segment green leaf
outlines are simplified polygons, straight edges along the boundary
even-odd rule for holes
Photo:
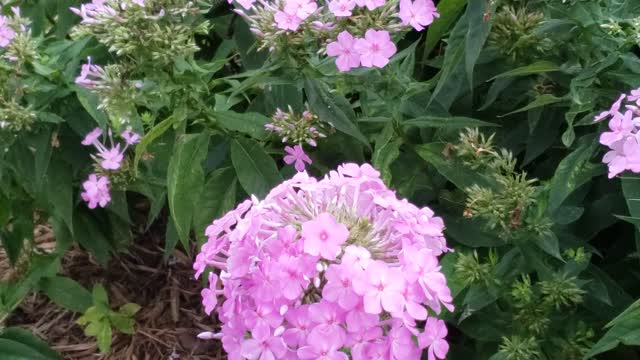
[[[231,141],[231,159],[241,185],[248,194],[263,198],[273,187],[281,182],[282,178],[273,159],[266,153],[261,145],[249,139],[239,138]]]
[[[98,305],[103,305],[107,307],[107,309],[109,305],[109,301],[107,292],[103,285],[99,284],[95,284],[93,288],[91,293],[93,304]]]
[[[30,243],[33,238],[33,225],[32,214],[29,210],[29,204],[21,203],[19,209],[14,209],[13,218],[11,222],[11,226],[6,228],[6,230],[0,229],[0,240],[11,263],[15,265],[19,257],[25,242],[26,241]]]
[[[473,74],[475,65],[490,32],[492,22],[485,19],[485,13],[492,10],[487,8],[491,3],[484,0],[469,0],[469,4],[467,9],[468,15],[468,26],[467,33],[465,37],[465,68],[470,89],[473,89]]]
[[[550,187],[548,205],[548,210],[551,215],[560,207],[565,199],[574,191],[587,182],[593,177],[602,173],[603,166],[589,163],[591,157],[597,146],[597,142],[592,139],[586,141],[570,154],[563,159],[558,166],[554,175],[550,182]]]
[[[635,224],[638,229],[640,229],[640,176],[633,174],[626,174],[620,176],[623,193],[629,211],[630,217],[619,217],[624,220]]]
[[[543,73],[560,71],[560,67],[554,63],[544,60],[525,66],[521,67],[505,72],[493,77],[487,81],[504,78],[524,76]]]
[[[84,313],[92,304],[92,296],[90,292],[77,282],[69,278],[57,276],[55,277],[42,279],[39,283],[39,289],[53,301],[53,302],[62,307],[78,313]]]
[[[424,53],[425,57],[432,51],[435,46],[453,24],[466,4],[468,0],[443,0],[438,3],[437,8],[440,17],[438,18],[428,27]]]
[[[72,170],[70,165],[57,157],[54,157],[54,161],[48,169],[46,181],[47,195],[49,205],[54,209],[53,213],[63,220],[66,225],[69,229],[73,229],[73,203]]]
[[[235,203],[236,199],[237,178],[233,167],[227,167],[216,170],[208,176],[204,186],[204,190],[200,198],[199,205],[196,211],[194,211],[194,230],[198,239],[203,243],[205,238],[204,233],[207,226],[215,219],[221,216],[227,211],[232,209]]]
[[[544,95],[537,96],[536,99],[527,105],[521,108],[505,114],[504,115],[500,115],[497,117],[504,117],[518,113],[528,111],[534,109],[543,107],[547,105],[554,104],[568,100],[564,97],[557,97],[553,95],[549,94],[542,94]]]
[[[44,359],[62,359],[62,357],[50,348],[47,343],[31,333],[21,328],[14,327],[4,329],[0,333],[0,340],[5,340],[24,345],[29,347],[29,353],[22,353],[19,355],[30,355],[34,357],[13,358],[9,357],[5,348],[0,344],[0,359],[41,359],[37,356],[43,356]],[[39,355],[28,354],[32,352],[37,352]]]
[[[250,112],[244,113],[238,113],[231,111],[222,111],[214,113],[217,123],[227,130],[243,133],[257,139],[265,139],[266,133],[264,126],[271,121],[270,119],[262,114]]]
[[[120,307],[118,312],[124,316],[133,317],[141,308],[141,306],[137,304],[133,303],[126,303]]]
[[[168,130],[174,123],[175,119],[176,119],[174,115],[172,115],[167,118],[156,125],[146,134],[136,146],[135,150],[134,163],[134,168],[137,175],[138,164],[140,160],[147,150],[147,149],[152,142],[158,138]]]
[[[427,115],[416,118],[403,121],[402,125],[409,126],[423,127],[444,128],[449,128],[454,129],[472,127],[496,127],[500,125],[476,119],[465,117],[453,117],[433,116]]]
[[[605,334],[591,349],[585,356],[585,359],[591,358],[597,355],[610,350],[616,347],[621,343],[628,346],[640,346],[640,300],[637,300],[607,325],[609,329]]]
[[[547,233],[535,239],[535,244],[541,249],[548,254],[558,259],[563,260],[560,252],[559,243],[558,239],[555,234],[551,233]]]
[[[75,91],[78,99],[84,108],[91,116],[98,123],[99,127],[104,128],[108,125],[108,119],[105,113],[98,109],[99,101],[98,97],[94,94],[88,90],[80,87],[76,87]]]
[[[338,95],[330,93],[327,86],[318,80],[309,78],[305,78],[304,87],[309,103],[312,112],[318,116],[320,120],[330,123],[338,130],[359,140],[364,144],[369,146],[369,142],[360,131],[356,124],[355,117],[353,111],[348,111],[343,104],[348,103],[345,98],[340,99]]]
[[[169,164],[167,181],[169,209],[178,235],[185,249],[189,249],[189,233],[192,225],[193,217],[193,209],[197,206],[204,183],[204,172],[202,164],[206,157],[209,141],[209,135],[205,133],[195,134],[184,135],[179,138]]]
[[[372,165],[381,172],[381,178],[386,184],[390,184],[392,175],[391,174],[390,165],[396,160],[400,154],[399,148],[402,143],[402,139],[397,136],[394,130],[393,122],[388,122],[382,131],[375,140],[375,145],[374,152],[372,156]]]
[[[112,339],[112,331],[110,323],[104,322],[101,327],[97,335],[97,339],[98,347],[101,353],[105,354],[109,352],[111,347]]]
[[[114,327],[119,331],[125,334],[133,334],[134,332],[135,320],[130,317],[116,313],[114,313],[109,316],[109,320],[112,326]]]
[[[475,184],[485,187],[492,188],[493,184],[484,175],[476,173],[462,164],[454,158],[446,158],[444,154],[445,144],[441,143],[430,143],[432,144],[419,145],[415,147],[416,153],[427,162],[435,167],[438,172],[460,189],[465,189]]]
[[[165,240],[164,255],[165,259],[168,259],[177,244],[180,239],[175,226],[174,220],[172,217],[168,217],[167,222],[165,233]]]
[[[109,257],[109,253],[112,249],[111,245],[100,226],[98,222],[94,219],[92,215],[82,211],[77,211],[74,213],[73,232],[74,238],[77,242],[94,255],[100,264],[105,265],[107,262]]]
[[[0,359],[7,360],[42,360],[61,359],[61,357],[48,354],[44,354],[28,345],[12,340],[0,337]]]

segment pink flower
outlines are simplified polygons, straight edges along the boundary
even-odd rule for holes
[[[134,132],[130,129],[126,129],[121,135],[122,138],[126,141],[127,145],[133,145],[139,142],[141,137],[140,136],[140,135]]]
[[[329,3],[329,10],[337,17],[347,17],[352,15],[352,11],[356,5],[354,0],[334,0]]]
[[[304,20],[317,10],[318,7],[315,1],[311,0],[287,0],[285,4],[284,12],[288,14],[297,16],[301,21]]]
[[[372,11],[373,10],[385,4],[385,0],[355,0],[356,4],[361,7],[362,7],[366,6],[368,10]]]
[[[354,280],[354,289],[358,294],[363,296],[365,312],[372,314],[380,314],[383,310],[393,313],[401,313],[404,306],[404,299],[402,295],[404,288],[402,273],[396,268],[390,268],[384,263],[380,261],[374,261],[369,264],[363,278]]]
[[[313,220],[308,221],[302,224],[301,236],[304,240],[304,249],[305,253],[315,256],[319,255],[328,260],[334,260],[341,251],[341,246],[347,239],[349,235],[349,231],[344,224],[338,223],[335,218],[330,214],[325,212],[320,214]]]
[[[351,282],[352,273],[348,270],[347,266],[333,264],[329,266],[325,272],[325,278],[328,280],[322,292],[323,298],[338,304],[343,310],[351,310],[359,303],[360,298],[354,293]]]
[[[101,167],[106,170],[115,170],[120,167],[124,157],[123,152],[120,151],[120,146],[119,144],[114,147],[110,149],[105,149],[99,152],[98,156],[103,159],[100,163]]]
[[[12,40],[15,38],[16,34],[14,30],[10,27],[8,23],[9,19],[5,16],[0,15],[0,47],[4,48],[8,47]]]
[[[602,120],[610,116],[614,116],[619,113],[619,110],[621,106],[622,102],[627,96],[626,94],[621,94],[619,98],[614,102],[609,110],[601,113],[595,117],[594,122]]]
[[[218,278],[215,273],[211,272],[208,277],[209,283],[209,288],[206,288],[201,291],[202,302],[205,307],[205,314],[210,315],[217,305],[217,289],[216,289]]]
[[[400,0],[399,9],[399,15],[403,25],[411,25],[416,31],[422,31],[425,27],[429,25],[434,21],[434,17],[439,17],[439,14],[432,0],[416,0],[413,2],[410,0]]]
[[[290,155],[286,155],[284,158],[285,163],[289,165],[295,162],[295,169],[300,172],[305,171],[305,162],[311,164],[312,162],[310,158],[306,155],[300,145],[295,145],[294,147],[286,146],[285,151]]]
[[[609,125],[611,132],[606,132],[602,133],[599,140],[601,144],[608,146],[615,142],[620,140],[624,138],[629,135],[634,128],[633,119],[633,113],[631,110],[627,110],[623,115],[618,113],[610,120]]]
[[[93,209],[99,206],[104,208],[111,200],[109,189],[109,179],[104,176],[100,176],[96,174],[90,174],[88,180],[83,183],[84,192],[81,193],[82,199],[87,202],[90,209]]]
[[[362,66],[369,67],[377,67],[382,68],[389,62],[389,58],[396,53],[396,46],[391,40],[388,32],[384,30],[376,30],[370,29],[365,34],[365,38],[356,40],[354,48],[359,53]]]
[[[327,54],[330,56],[337,56],[336,65],[340,71],[346,72],[353,68],[357,68],[360,64],[360,54],[356,51],[355,46],[356,41],[350,33],[346,31],[342,31],[337,37],[337,41],[332,42],[327,45]]]
[[[283,11],[277,11],[274,16],[274,20],[275,20],[278,28],[283,30],[287,30],[296,31],[298,28],[302,20],[301,18],[294,14],[289,14]]]
[[[243,358],[248,359],[272,360],[283,357],[287,351],[287,349],[281,337],[271,335],[268,329],[264,329],[264,331],[254,331],[252,334],[252,338],[245,340],[242,343],[240,352]]]
[[[420,348],[424,348],[428,347],[428,360],[444,359],[449,349],[449,345],[445,339],[448,332],[444,321],[431,317],[427,319],[424,332],[418,336],[418,341]]]
[[[430,348],[433,355],[442,355],[441,331],[435,336],[421,334],[416,323],[427,319],[426,306],[436,309],[452,300],[435,255],[448,251],[442,233],[444,225],[429,208],[419,208],[405,200],[396,199],[395,192],[386,187],[377,171],[369,165],[343,164],[319,181],[303,171],[273,188],[263,201],[252,198],[213,222],[206,232],[208,239],[193,265],[197,276],[208,268],[219,269],[221,286],[210,286],[203,299],[205,309],[213,307],[222,323],[221,333],[206,336],[220,338],[229,359],[349,359],[340,349],[347,348],[352,360],[387,359],[413,359],[419,356],[412,336],[423,336],[422,346]]]
[[[637,106],[640,106],[640,88],[632,90],[631,91],[627,98],[628,101],[635,102]]]
[[[75,83],[80,86],[87,88],[92,88],[100,84],[101,80],[105,75],[105,71],[102,67],[95,65],[91,63],[91,57],[88,57],[87,63],[81,66],[81,72],[79,76],[75,78]]]
[[[94,145],[97,140],[102,134],[102,130],[98,127],[97,127],[87,134],[81,143],[81,144],[86,146],[90,145]]]
[[[299,359],[338,360],[348,360],[348,357],[345,353],[338,351],[342,345],[338,338],[321,336],[319,333],[314,334],[312,333],[308,339],[308,345],[300,348],[297,351],[297,355]]]

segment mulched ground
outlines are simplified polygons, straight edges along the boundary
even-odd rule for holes
[[[136,315],[136,329],[134,335],[115,334],[110,355],[99,355],[95,339],[84,336],[82,328],[74,323],[80,315],[63,309],[49,301],[47,297],[40,294],[31,294],[6,322],[10,326],[21,326],[28,329],[45,340],[66,359],[161,360],[193,359],[198,360],[226,359],[217,340],[203,341],[195,337],[199,332],[214,329],[214,320],[206,316],[200,303],[200,282],[193,280],[192,260],[181,251],[175,250],[167,262],[163,258],[163,245],[161,237],[152,231],[141,235],[127,253],[114,257],[106,268],[99,266],[86,251],[76,247],[69,251],[63,259],[63,275],[68,276],[90,289],[96,283],[102,283],[108,290],[111,304],[114,309],[127,302],[133,302],[143,307]],[[55,248],[55,241],[45,226],[36,230],[38,247],[45,250]],[[0,268],[7,269],[7,262],[0,249]]]

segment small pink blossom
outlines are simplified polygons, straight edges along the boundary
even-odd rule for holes
[[[354,48],[359,53],[362,66],[369,67],[377,67],[381,68],[388,64],[390,57],[396,53],[396,45],[392,42],[388,31],[382,30],[376,30],[370,29],[365,34],[365,38],[356,40]]]
[[[449,349],[449,345],[445,339],[448,332],[444,321],[429,317],[425,325],[425,331],[417,337],[420,348],[428,348],[428,360],[444,359]]]
[[[100,84],[101,80],[105,75],[105,71],[102,67],[95,65],[91,63],[91,57],[88,57],[87,63],[82,65],[80,75],[75,79],[75,83],[80,86],[87,88],[92,88]]]
[[[336,65],[340,71],[346,72],[353,68],[357,68],[360,64],[361,60],[361,56],[359,52],[357,52],[355,47],[356,41],[350,33],[346,31],[342,31],[337,37],[336,41],[332,42],[327,45],[327,55],[332,56],[337,56]]]
[[[402,295],[404,290],[403,277],[401,272],[396,268],[390,268],[384,263],[380,261],[373,261],[367,268],[363,278],[354,280],[354,288],[357,293],[363,296],[365,312],[372,314],[379,314],[384,310],[391,313],[398,313],[402,312],[405,300]]]
[[[349,235],[349,231],[344,224],[338,223],[334,217],[330,214],[325,212],[318,215],[314,220],[308,221],[302,224],[301,236],[304,240],[304,251],[308,254],[315,256],[319,255],[328,260],[334,260],[341,251],[340,247],[347,239]]]
[[[284,158],[285,163],[289,165],[295,163],[295,169],[300,172],[305,171],[305,163],[310,164],[313,162],[304,152],[300,145],[295,145],[294,147],[286,146],[285,151],[290,155],[286,155]]]
[[[307,341],[308,345],[302,347],[297,350],[297,357],[300,359],[307,359],[338,360],[348,360],[348,357],[345,353],[338,351],[342,345],[338,338],[329,336],[323,336],[318,333],[312,333]]]
[[[0,15],[0,48],[4,48],[8,47],[16,35],[15,31],[9,26],[9,18],[5,16]]]
[[[272,336],[267,328],[263,331],[254,331],[252,334],[252,338],[244,340],[241,346],[240,352],[243,358],[253,360],[270,360],[282,358],[286,354],[287,349],[281,337]]]
[[[275,20],[278,28],[283,30],[287,30],[296,31],[299,27],[302,20],[301,18],[294,14],[289,14],[284,11],[277,11],[274,16],[274,20]]]
[[[623,100],[625,100],[627,96],[626,94],[621,94],[619,98],[613,103],[610,109],[601,113],[595,117],[594,121],[596,122],[604,119],[610,116],[614,116],[619,113],[620,108]]]
[[[130,129],[126,129],[121,135],[122,138],[126,141],[127,145],[133,145],[139,142],[141,138],[140,135],[134,132]]]
[[[215,273],[211,272],[208,277],[209,283],[209,288],[206,288],[201,291],[202,302],[205,307],[205,314],[210,315],[217,305],[217,292],[216,285],[217,287],[218,278]]]
[[[352,15],[352,11],[356,5],[355,1],[351,0],[334,0],[329,3],[329,10],[337,17],[347,17]]]
[[[316,2],[312,0],[287,0],[285,3],[284,12],[288,14],[297,16],[301,21],[307,19],[310,15],[316,11],[318,7]]]
[[[102,132],[103,133],[101,128],[97,127],[92,130],[92,131],[88,133],[82,141],[81,144],[86,146],[90,145],[94,145],[98,139],[102,136]]]
[[[435,17],[439,17],[439,14],[432,0],[416,0],[412,2],[411,0],[400,0],[399,9],[399,15],[403,25],[411,25],[416,31],[421,31],[433,22]]]
[[[103,169],[108,170],[115,170],[121,167],[121,161],[122,163],[124,156],[120,149],[120,145],[118,144],[112,148],[103,150],[98,153],[98,157],[102,158],[100,165]]]
[[[83,183],[84,192],[81,193],[82,199],[87,202],[90,209],[93,209],[99,206],[104,208],[111,200],[109,189],[109,179],[105,176],[100,176],[96,174],[90,174],[88,180]]]

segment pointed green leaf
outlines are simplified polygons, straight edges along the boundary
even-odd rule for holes
[[[247,193],[262,198],[276,185],[282,181],[282,178],[273,159],[266,153],[261,145],[249,139],[239,138],[231,141],[231,156],[232,162],[237,174],[239,182]]]

